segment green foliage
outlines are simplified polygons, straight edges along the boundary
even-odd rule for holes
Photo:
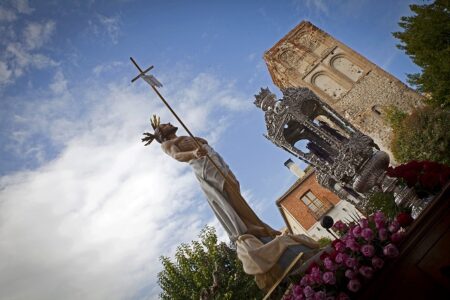
[[[330,245],[332,241],[331,239],[326,237],[323,237],[318,240],[318,241],[320,248],[326,247],[326,246]]]
[[[396,204],[394,195],[391,193],[375,192],[370,195],[368,200],[365,206],[365,211],[367,215],[373,214],[377,211],[383,212],[386,217],[390,219],[394,219],[399,212],[399,209]]]
[[[262,298],[262,292],[257,288],[254,278],[244,273],[241,263],[238,258],[235,250],[223,242],[219,242],[214,228],[206,226],[199,235],[200,241],[192,241],[190,245],[186,244],[181,244],[177,249],[175,255],[175,261],[163,256],[160,258],[163,265],[163,269],[158,275],[158,283],[162,289],[160,296],[161,299],[181,300],[190,299],[199,300],[203,289],[208,289],[214,285],[213,274],[215,271],[218,279],[217,283],[218,287],[213,299],[258,299]]]
[[[407,117],[396,127],[394,127],[394,131],[391,148],[395,158],[398,162],[407,162],[413,160],[428,160],[438,162],[443,164],[450,165],[450,111],[427,107],[415,110],[411,115]]]
[[[408,115],[408,114],[402,111],[394,105],[389,105],[385,110],[385,117],[388,122],[391,126],[391,127],[395,129],[400,127],[402,125],[401,124]]]
[[[419,91],[427,93],[431,95],[430,104],[444,108],[450,108],[450,0],[437,0],[433,3],[424,5],[410,5],[410,9],[415,15],[402,17],[399,26],[403,28],[403,32],[395,32],[392,34],[402,42],[398,47],[406,52],[416,64],[422,68],[422,74],[412,74],[408,75],[409,82],[417,87]]]

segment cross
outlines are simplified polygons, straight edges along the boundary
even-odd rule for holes
[[[131,80],[132,83],[136,81],[137,79],[142,78],[148,83],[152,86],[161,87],[162,87],[162,84],[152,75],[146,75],[147,71],[148,72],[155,67],[153,65],[143,71],[132,57],[130,57],[130,59],[137,69],[139,70],[140,74],[135,77]]]
[[[186,131],[193,140],[199,149],[202,147],[201,145],[194,136],[184,123],[179,117],[169,104],[158,90],[157,87],[162,87],[162,84],[152,75],[146,75],[147,72],[151,70],[154,67],[152,66],[143,71],[132,57],[130,59],[136,68],[139,70],[140,74],[133,78],[130,82],[133,82],[140,78],[144,79],[152,88],[166,106],[171,112]],[[206,155],[207,159],[212,163],[217,170],[228,183],[230,179],[223,173],[223,172],[218,166],[214,160],[207,154]]]

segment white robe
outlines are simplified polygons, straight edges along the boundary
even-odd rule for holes
[[[227,198],[228,196],[224,190],[224,186],[225,180],[206,156],[205,156],[198,159],[192,160],[189,163],[193,169],[198,180],[212,210],[232,241],[236,241],[239,236],[247,232],[247,227],[244,222],[239,216],[230,204],[230,202]],[[229,167],[218,153],[214,151],[215,150],[206,144],[203,147],[208,151],[208,155],[210,156],[225,175],[227,175],[230,171]]]

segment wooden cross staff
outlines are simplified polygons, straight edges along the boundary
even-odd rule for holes
[[[165,105],[175,117],[189,135],[191,137],[192,137],[198,149],[202,148],[201,144],[197,140],[191,132],[165,99],[158,90],[157,87],[162,87],[162,85],[154,76],[145,74],[152,69],[153,69],[153,65],[143,71],[131,56],[130,59],[134,65],[140,73],[130,81],[133,82],[140,78],[144,79],[152,88],[162,101]],[[223,172],[212,158],[206,152],[206,156],[214,166],[227,182],[233,186],[229,179]]]

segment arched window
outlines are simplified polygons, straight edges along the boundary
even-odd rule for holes
[[[357,65],[352,62],[346,57],[343,55],[337,55],[331,59],[330,64],[333,68],[341,73],[347,77],[354,82],[356,82],[363,74],[363,70]]]
[[[334,99],[338,99],[341,95],[347,91],[346,89],[324,72],[319,72],[312,77],[311,83],[330,96]]]

